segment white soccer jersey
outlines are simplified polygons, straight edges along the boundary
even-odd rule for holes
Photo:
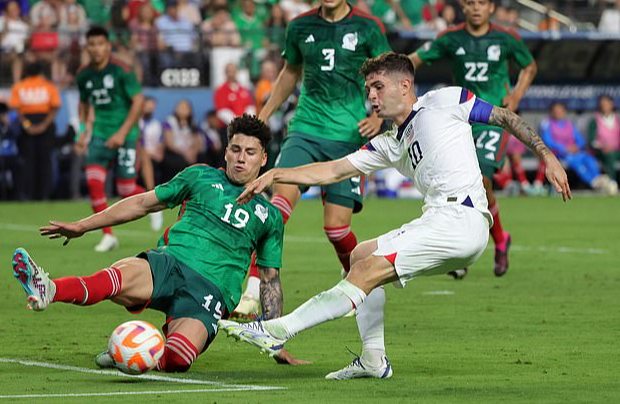
[[[469,90],[459,87],[449,87],[430,92],[419,98],[414,105],[411,113],[403,124],[373,139],[355,153],[350,154],[347,158],[357,169],[366,174],[388,167],[394,167],[404,175],[412,179],[419,190],[424,196],[425,205],[423,211],[431,207],[450,205],[457,203],[472,207],[483,213],[492,223],[492,217],[489,211],[481,173],[477,159],[470,123],[487,123],[492,109],[492,105],[475,97]]]

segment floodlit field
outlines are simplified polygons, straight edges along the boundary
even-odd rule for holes
[[[248,346],[220,336],[187,374],[148,373],[149,379],[129,378],[113,372],[100,372],[93,363],[94,356],[105,348],[109,333],[122,322],[136,317],[160,325],[165,316],[152,310],[135,317],[109,301],[86,309],[57,303],[41,314],[26,310],[23,290],[12,276],[10,261],[14,247],[24,246],[52,277],[90,273],[155,245],[158,235],[150,231],[147,219],[118,228],[122,248],[105,255],[91,251],[100,234],[86,236],[65,246],[39,237],[35,229],[49,219],[70,220],[90,213],[87,202],[38,204],[0,204],[0,254],[4,263],[0,276],[0,402],[45,403],[175,402],[354,403],[382,401],[392,403],[620,403],[620,199],[582,197],[565,204],[556,198],[501,199],[503,223],[513,236],[510,271],[503,279],[492,276],[492,249],[488,249],[463,282],[443,276],[413,280],[403,291],[387,286],[386,343],[395,376],[389,380],[325,381],[323,375],[344,366],[354,358],[346,349],[361,350],[355,319],[346,318],[316,327],[290,341],[288,349],[299,357],[315,363],[291,368],[277,364]],[[322,232],[321,207],[319,201],[304,201],[297,207],[287,228],[282,276],[287,312],[321,290],[331,287],[339,278],[339,265]],[[368,200],[353,227],[360,240],[374,237],[420,215],[421,201]],[[175,212],[167,212],[166,222],[174,220]]]

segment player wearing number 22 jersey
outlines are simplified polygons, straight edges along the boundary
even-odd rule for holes
[[[449,59],[455,84],[468,89],[477,96],[496,106],[503,106],[515,112],[520,101],[534,77],[537,69],[532,56],[526,46],[514,30],[505,30],[489,22],[490,15],[494,9],[493,0],[467,0],[464,7],[467,21],[443,32],[432,42],[417,50],[411,57],[416,67],[424,63],[430,64],[440,59]],[[472,129],[482,174],[485,178],[485,186],[490,209],[494,216],[495,223],[491,231],[496,247],[494,274],[498,276],[505,274],[508,268],[508,250],[511,240],[510,235],[502,228],[499,216],[499,210],[492,188],[492,177],[504,164],[509,134],[499,127],[479,124],[475,124]],[[512,91],[508,68],[509,62],[514,62],[521,70],[518,81]]]
[[[105,182],[108,170],[115,166],[117,192],[122,197],[132,196],[145,190],[136,183],[136,146],[139,135],[137,122],[140,117],[144,100],[141,87],[131,67],[111,56],[111,45],[108,39],[108,34],[103,28],[93,27],[87,34],[87,49],[91,62],[81,68],[76,77],[80,97],[79,112],[82,129],[76,145],[78,152],[82,151],[88,141],[88,151],[86,159],[86,175],[91,204],[94,212],[104,211],[108,207],[105,191]],[[118,246],[118,241],[113,235],[111,228],[104,228],[102,241],[94,248],[99,252],[110,251]],[[91,107],[94,111],[94,121],[90,128],[89,116]]]

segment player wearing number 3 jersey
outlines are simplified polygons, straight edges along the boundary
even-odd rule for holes
[[[226,333],[251,344],[272,355],[277,354],[284,343],[298,333],[323,322],[341,317],[353,308],[357,308],[356,318],[363,343],[362,355],[345,368],[327,375],[327,379],[348,379],[362,377],[389,378],[393,371],[385,353],[384,338],[384,310],[386,299],[382,285],[392,282],[401,287],[414,278],[445,273],[471,264],[485,251],[491,220],[471,132],[471,123],[493,124],[506,128],[547,162],[547,178],[565,198],[571,197],[565,170],[529,125],[511,111],[493,106],[462,87],[450,87],[429,93],[418,99],[414,92],[414,66],[406,55],[388,53],[367,61],[362,68],[371,104],[380,117],[393,119],[395,126],[392,130],[371,140],[358,151],[334,162],[318,163],[295,168],[271,170],[249,185],[239,201],[244,202],[274,182],[301,184],[327,184],[392,166],[414,181],[424,197],[423,213],[421,217],[375,239],[360,243],[351,255],[351,269],[346,278],[333,288],[314,297],[291,313],[279,319],[242,324],[221,319],[220,326]]]
[[[378,133],[382,120],[373,115],[367,118],[363,80],[359,73],[359,69],[365,60],[390,50],[384,33],[385,29],[379,19],[363,12],[343,0],[321,0],[321,6],[296,17],[288,24],[283,55],[286,62],[275,84],[270,98],[259,114],[260,119],[267,121],[293,91],[298,81],[302,79],[301,93],[295,114],[288,126],[281,152],[276,161],[276,167],[294,167],[314,162],[328,161],[338,159],[358,149],[364,142],[364,138]],[[324,203],[324,231],[335,250],[344,270],[348,271],[350,253],[358,242],[350,227],[352,214],[362,209],[363,182],[359,176],[341,182],[322,187],[322,195]],[[308,188],[278,183],[274,188],[272,203],[281,210],[285,224],[300,197]],[[240,315],[249,314],[253,308],[251,302],[258,294],[257,282],[250,279],[242,303],[236,311]],[[250,277],[257,276],[255,269],[250,271]]]
[[[455,84],[468,89],[477,96],[496,106],[502,106],[512,111],[516,111],[520,101],[535,76],[537,69],[536,64],[526,46],[514,30],[505,30],[489,22],[490,16],[494,10],[494,0],[465,0],[464,7],[467,21],[443,32],[431,43],[425,45],[410,56],[416,68],[425,63],[429,64],[440,59],[449,59]],[[498,276],[504,275],[508,269],[508,251],[512,237],[502,227],[499,215],[499,208],[492,190],[493,176],[504,164],[509,136],[501,127],[477,124],[472,129],[480,165],[484,179],[490,210],[494,217],[494,225],[490,231],[496,246],[494,274]],[[512,60],[521,70],[515,87],[511,90],[508,64]]]
[[[67,241],[90,231],[139,219],[148,213],[181,206],[177,221],[165,231],[156,248],[116,262],[111,266],[90,276],[72,276],[51,280],[23,249],[16,249],[13,258],[14,274],[26,291],[29,307],[38,311],[45,309],[55,301],[87,306],[109,299],[135,313],[150,308],[166,313],[166,322],[163,329],[167,339],[164,354],[158,365],[159,370],[170,372],[187,371],[200,353],[206,350],[217,334],[217,321],[228,316],[239,302],[242,286],[253,251],[255,250],[261,278],[261,301],[266,318],[279,317],[282,311],[282,294],[279,277],[282,251],[283,225],[280,212],[264,198],[259,198],[252,204],[241,206],[235,201],[244,189],[244,185],[254,180],[267,160],[265,148],[271,138],[270,130],[254,116],[244,115],[233,120],[228,127],[228,145],[225,153],[226,171],[203,165],[194,165],[181,172],[169,182],[158,186],[154,190],[123,199],[104,211],[73,223],[52,222],[41,230],[41,234],[53,238],[66,237]],[[114,367],[112,357],[105,351],[96,358],[100,367]],[[284,352],[281,359],[289,363],[299,363]]]

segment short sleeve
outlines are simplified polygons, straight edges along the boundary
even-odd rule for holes
[[[391,162],[388,156],[388,150],[389,146],[387,140],[388,133],[375,137],[357,151],[346,156],[347,160],[358,170],[366,175],[379,170],[392,166]]]
[[[381,25],[377,25],[376,28],[371,30],[370,39],[371,48],[370,50],[370,57],[375,57],[392,50],[387,40],[385,33],[385,28]]]
[[[454,89],[460,89],[459,94],[459,103],[456,112],[457,119],[469,123],[473,123],[488,124],[491,113],[493,109],[493,105],[475,96],[469,89],[456,87]]]
[[[422,61],[428,64],[446,57],[447,53],[447,38],[445,35],[437,38],[431,42],[427,42],[420,47],[416,52]]]
[[[283,232],[284,227],[281,213],[275,209],[270,209],[272,218],[270,221],[270,226],[269,230],[259,241],[256,249],[257,265],[269,268],[282,268]]]
[[[285,40],[285,44],[284,49],[282,53],[283,58],[291,65],[299,65],[303,63],[303,56],[297,44],[297,40],[294,28],[296,24],[293,22],[288,25],[286,29]]]
[[[132,70],[128,72],[123,71],[123,84],[124,90],[126,94],[130,98],[142,92],[142,88],[135,74]]]
[[[511,36],[512,39],[510,43],[511,43],[512,53],[514,60],[519,67],[522,68],[531,64],[534,60],[532,55],[522,39],[515,37]]]
[[[194,165],[185,169],[176,175],[173,179],[166,183],[156,186],[154,190],[159,201],[166,204],[169,208],[173,208],[179,205],[191,196],[192,188],[193,185],[199,177],[203,166],[199,165]]]

